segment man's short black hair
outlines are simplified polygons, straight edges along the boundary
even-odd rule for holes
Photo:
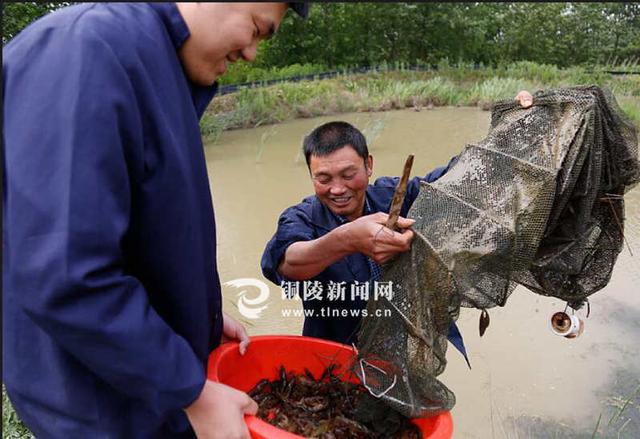
[[[349,123],[342,121],[332,121],[324,124],[316,128],[308,135],[304,138],[303,145],[303,149],[307,165],[309,168],[311,156],[326,156],[346,146],[351,146],[364,161],[366,165],[369,154],[365,136],[357,129]]]

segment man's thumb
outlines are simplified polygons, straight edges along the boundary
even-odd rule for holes
[[[243,409],[243,413],[246,414],[252,415],[256,415],[258,411],[258,404],[251,398],[247,396],[247,402],[244,408]]]
[[[407,218],[399,217],[397,222],[397,226],[400,228],[408,228],[412,226],[415,222],[415,221],[416,220]]]

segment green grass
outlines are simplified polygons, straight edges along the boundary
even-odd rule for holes
[[[635,123],[636,126],[640,126],[640,99],[636,98],[635,99],[631,99],[623,97],[622,99],[618,100],[619,105],[626,116],[628,116],[631,121]]]
[[[268,68],[264,68],[256,67],[245,62],[241,62],[230,65],[225,75],[221,77],[220,84],[222,85],[271,80],[276,79],[283,79],[320,73],[330,70],[327,66],[320,64],[294,64],[284,67],[278,68],[274,67]]]
[[[268,124],[274,124],[294,119],[353,112],[365,112],[433,106],[476,106],[488,110],[495,101],[513,98],[519,90],[526,89],[532,92],[540,89],[593,84],[609,88],[618,99],[624,112],[635,124],[640,126],[640,77],[631,75],[623,76],[614,76],[605,72],[612,66],[604,66],[593,68],[574,67],[567,69],[560,69],[554,66],[525,62],[475,69],[465,65],[451,66],[444,59],[435,71],[410,71],[401,64],[390,66],[385,65],[379,66],[379,71],[362,74],[343,74],[331,79],[281,83],[266,87],[250,88],[214,99],[201,121],[202,134],[207,142],[215,141],[224,129],[250,128]],[[299,65],[291,71],[303,69]]]
[[[3,439],[31,439],[35,437],[29,430],[20,420],[14,410],[3,386],[2,389],[2,427],[3,433],[2,435]]]
[[[610,414],[609,421],[605,424],[603,417],[604,413],[600,413],[592,434],[592,438],[601,438],[616,437],[620,438],[633,437],[637,437],[640,417],[640,406],[638,406],[640,393],[640,384],[638,384],[633,391],[626,395],[612,396],[607,398],[605,402],[606,410],[607,414]]]

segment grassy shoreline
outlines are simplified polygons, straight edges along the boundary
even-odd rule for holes
[[[30,431],[22,422],[13,408],[5,389],[4,384],[2,386],[2,439],[34,439],[34,435]]]
[[[353,112],[387,111],[396,109],[447,106],[468,106],[489,109],[496,100],[513,98],[519,90],[526,89],[532,92],[543,89],[593,84],[611,89],[625,114],[640,127],[640,75],[628,75],[616,76],[606,73],[604,67],[590,71],[577,67],[562,70],[553,66],[541,65],[530,62],[520,62],[506,67],[473,69],[444,66],[435,71],[393,70],[360,74],[344,74],[330,79],[296,82],[285,82],[266,87],[243,89],[237,92],[214,99],[201,120],[201,132],[206,142],[215,142],[224,130],[256,127],[267,124],[274,124],[296,119]]]

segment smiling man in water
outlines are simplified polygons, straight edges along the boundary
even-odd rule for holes
[[[410,228],[414,221],[405,217],[418,194],[421,181],[433,182],[445,174],[454,162],[454,158],[445,166],[437,168],[423,176],[409,180],[396,231],[385,227],[390,206],[399,177],[381,177],[369,185],[369,179],[373,172],[373,157],[369,154],[364,135],[347,122],[329,122],[316,128],[304,139],[303,149],[315,194],[288,208],[280,216],[275,234],[265,247],[261,263],[263,275],[276,284],[285,287],[293,284],[302,297],[305,314],[303,335],[322,338],[348,344],[356,342],[356,335],[367,301],[375,297],[375,283],[380,277],[383,264],[399,253],[409,250],[414,234]],[[466,358],[462,337],[453,323],[449,332],[449,339]],[[515,97],[523,107],[530,107],[533,99],[530,93],[522,91]],[[308,288],[313,285],[317,286],[311,295]]]
[[[414,233],[410,228],[414,221],[404,218],[411,204],[418,194],[420,178],[410,180],[396,231],[385,228],[388,210],[399,178],[381,177],[370,186],[369,181],[373,171],[373,157],[369,154],[364,135],[347,122],[329,122],[314,129],[304,140],[303,149],[315,194],[306,198],[300,203],[285,210],[280,217],[276,233],[267,245],[262,258],[263,275],[279,286],[291,281],[318,281],[324,294],[310,297],[299,287],[305,311],[303,335],[322,338],[349,344],[353,342],[370,292],[352,295],[352,286],[368,282],[369,290],[382,272],[380,265],[399,253],[409,250]],[[338,301],[326,296],[329,290],[341,284],[344,295]],[[445,173],[448,167],[435,169],[425,177],[425,181],[433,181]]]

